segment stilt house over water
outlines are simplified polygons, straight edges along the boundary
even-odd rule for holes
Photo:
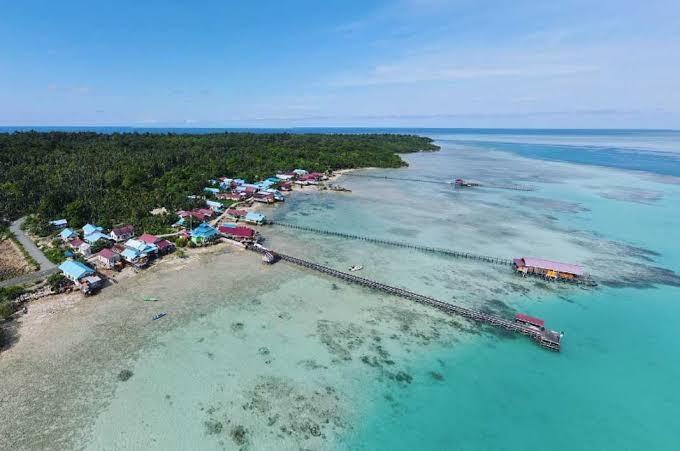
[[[523,257],[512,260],[516,271],[525,275],[528,274],[536,275],[555,280],[575,280],[584,277],[584,270],[580,265],[552,261],[543,259],[528,257]]]

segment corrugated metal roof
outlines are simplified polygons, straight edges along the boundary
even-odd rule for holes
[[[529,257],[523,257],[522,260],[525,266],[538,268],[557,271],[560,272],[577,275],[578,276],[583,275],[584,271],[582,267],[578,265],[559,262],[537,258]]]
[[[68,260],[59,265],[59,269],[66,275],[71,279],[78,280],[85,276],[90,274],[94,274],[94,270],[86,265],[80,262],[71,260]]]
[[[544,325],[544,320],[527,315],[522,313],[515,314],[515,318],[520,321],[528,323],[534,325],[538,327],[543,327]]]

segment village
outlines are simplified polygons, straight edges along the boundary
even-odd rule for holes
[[[260,238],[256,230],[243,224],[261,225],[266,223],[266,215],[256,211],[259,205],[268,205],[286,201],[283,193],[292,191],[296,187],[315,186],[329,179],[329,175],[317,172],[309,172],[303,169],[296,169],[289,172],[284,172],[254,183],[224,176],[217,179],[210,179],[202,194],[188,197],[204,205],[190,210],[180,210],[174,213],[178,219],[172,226],[176,231],[158,236],[147,233],[138,233],[133,225],[124,225],[107,230],[95,224],[88,223],[78,230],[70,227],[66,219],[50,220],[50,225],[54,230],[63,247],[65,260],[57,267],[64,277],[58,287],[59,291],[79,290],[85,294],[95,294],[117,272],[128,266],[137,271],[146,268],[154,261],[176,251],[178,247],[200,247],[222,242],[243,245],[257,243]],[[163,206],[150,214],[170,214]]]

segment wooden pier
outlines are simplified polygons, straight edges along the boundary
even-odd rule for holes
[[[382,179],[403,181],[423,183],[438,184],[455,185],[454,181],[431,180],[419,178],[398,177],[373,175],[367,174],[360,174],[348,173],[344,176]],[[476,186],[484,188],[488,188],[519,191],[535,191],[535,188],[527,185],[503,184],[483,183],[479,182]]]
[[[302,226],[276,221],[269,221],[268,224],[274,225],[320,234],[375,243],[383,245],[414,249],[424,252],[433,253],[460,258],[475,260],[505,266],[510,266],[514,263],[509,259],[475,254],[463,251],[424,246],[410,243],[394,241],[339,232]]]
[[[561,346],[561,334],[552,330],[536,328],[497,316],[488,314],[477,310],[461,307],[430,297],[418,294],[401,288],[395,287],[347,273],[291,256],[275,252],[260,245],[249,245],[247,249],[263,254],[273,254],[278,259],[343,280],[407,299],[435,308],[448,314],[460,316],[479,323],[485,324],[530,337],[540,345],[552,350],[559,351]]]

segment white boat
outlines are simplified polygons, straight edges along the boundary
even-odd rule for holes
[[[349,271],[358,271],[363,269],[363,266],[359,265],[354,265],[349,268]]]

